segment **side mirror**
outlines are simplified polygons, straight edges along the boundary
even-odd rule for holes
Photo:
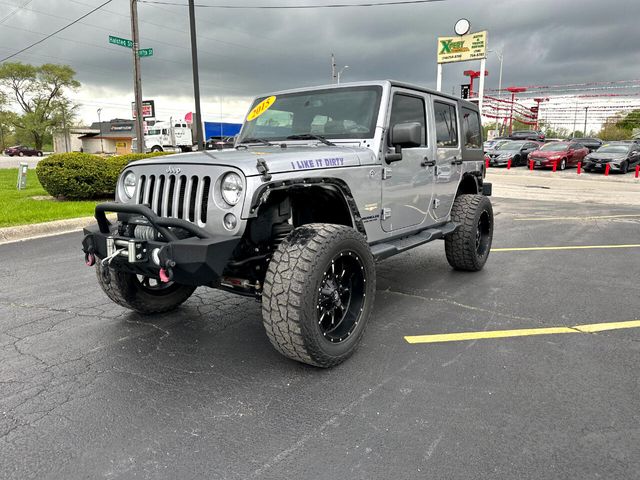
[[[422,143],[422,125],[418,122],[412,122],[408,123],[403,123],[394,125],[391,132],[391,144],[396,147],[400,146],[402,148],[419,147]]]
[[[391,143],[395,148],[395,153],[385,155],[385,159],[388,164],[402,159],[402,148],[408,148],[417,147],[422,144],[422,125],[418,122],[396,124],[392,127],[391,134]]]

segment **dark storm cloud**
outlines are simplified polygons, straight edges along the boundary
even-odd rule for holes
[[[335,52],[339,66],[350,65],[344,76],[345,81],[391,78],[414,82],[433,87],[435,83],[436,36],[451,34],[453,24],[460,17],[470,18],[473,30],[489,30],[489,48],[504,50],[503,85],[551,84],[638,78],[637,66],[640,62],[638,19],[640,15],[640,4],[637,0],[589,1],[448,0],[444,2],[419,5],[313,10],[231,10],[204,8],[197,9],[202,94],[204,98],[249,96],[271,90],[330,82],[330,53]],[[71,64],[85,88],[78,94],[81,98],[107,87],[115,102],[129,102],[131,94],[131,57],[128,49],[107,44],[108,33],[129,38],[129,0],[114,0],[110,5],[52,39],[19,56],[19,60],[36,64],[48,61]],[[156,55],[142,60],[145,96],[190,96],[192,92],[187,9],[183,7],[139,4],[141,47],[153,47]],[[102,2],[96,0],[35,0],[0,27],[0,52],[6,55],[56,29]],[[457,90],[463,81],[462,71],[479,65],[471,63],[445,66],[444,91]],[[497,88],[499,63],[491,53],[487,63],[490,74],[487,80],[487,88]],[[319,4],[320,0],[277,0],[282,4]],[[0,5],[7,12],[25,0],[5,0]],[[236,0],[244,5],[276,3],[265,0]],[[212,0],[200,0],[201,3],[216,3]]]

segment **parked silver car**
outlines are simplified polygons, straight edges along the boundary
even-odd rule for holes
[[[118,304],[145,314],[169,311],[188,299],[197,286],[209,286],[260,299],[266,334],[278,351],[295,360],[322,367],[337,365],[353,353],[361,338],[374,303],[376,278],[375,262],[437,239],[444,239],[446,258],[456,270],[479,271],[487,260],[493,236],[493,214],[490,199],[491,185],[485,182],[480,115],[474,104],[441,93],[398,82],[379,81],[290,90],[259,97],[253,102],[233,150],[201,152],[158,157],[129,164],[119,177],[115,202],[96,206],[97,225],[86,229],[83,248],[88,266],[96,263],[98,282],[109,297]],[[112,225],[107,221],[106,212],[118,212],[118,222]]]

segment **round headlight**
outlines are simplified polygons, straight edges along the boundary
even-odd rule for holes
[[[237,174],[232,172],[225,175],[221,183],[221,193],[225,202],[232,206],[236,205],[242,197],[243,189],[243,185],[241,177]]]
[[[133,172],[129,171],[123,178],[123,187],[125,195],[129,198],[133,197],[135,191],[137,180],[136,176]]]

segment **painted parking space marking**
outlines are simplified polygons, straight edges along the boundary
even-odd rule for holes
[[[629,321],[603,323],[579,325],[568,327],[549,327],[526,329],[503,330],[437,334],[410,336],[405,336],[404,340],[411,344],[455,342],[485,339],[506,338],[528,336],[558,334],[581,333],[593,333],[621,329],[640,328],[640,320],[633,320]]]
[[[552,246],[530,247],[497,248],[492,248],[490,252],[506,252],[529,251],[542,251],[565,250],[575,250],[598,249],[612,249],[635,248],[640,248],[640,244],[625,244],[621,245],[590,245],[586,246],[582,245],[566,246]]]
[[[629,218],[636,218],[640,217],[640,214],[623,214],[619,215],[607,215],[597,216],[575,217],[519,217],[512,219],[515,221],[558,221],[562,220],[577,221],[584,221],[604,219]]]

